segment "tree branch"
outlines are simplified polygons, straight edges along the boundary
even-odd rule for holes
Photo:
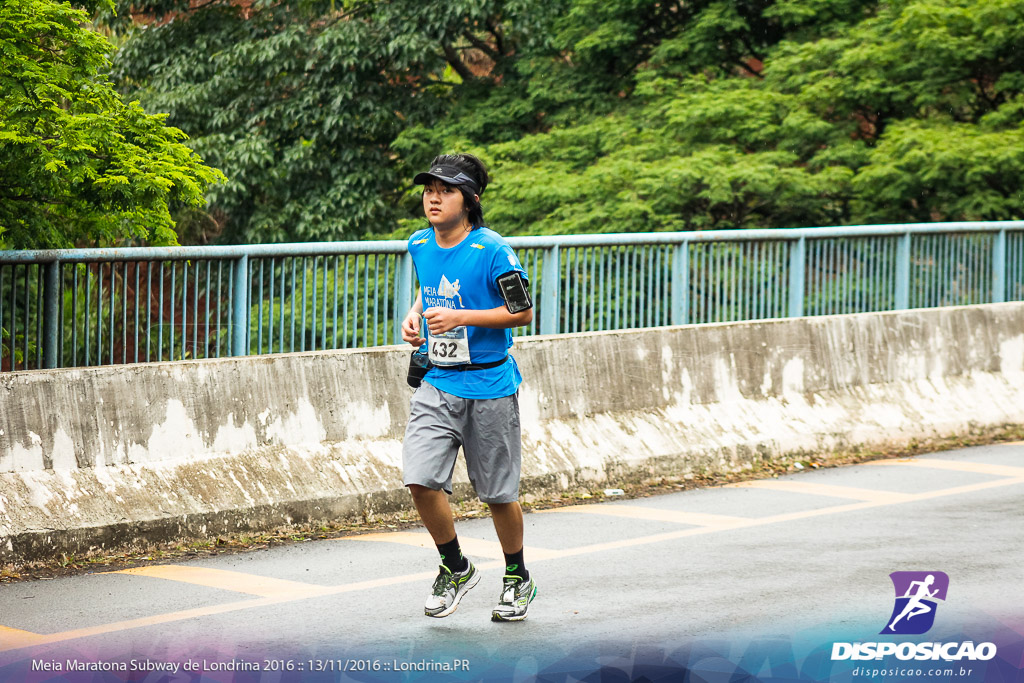
[[[0,198],[6,201],[16,201],[38,203],[53,205],[65,205],[67,202],[51,198],[38,196],[24,195],[18,195],[2,194]]]
[[[498,53],[504,56],[506,54],[504,34],[500,27],[495,23],[491,17],[488,17],[485,22],[488,30],[495,39],[495,43]]]
[[[191,15],[211,5],[221,2],[221,0],[205,0],[205,1],[191,6],[187,8],[186,13]],[[172,10],[174,11],[161,13],[161,18],[169,14],[179,14],[180,10]]]
[[[460,77],[465,81],[472,81],[476,78],[466,65],[462,62],[454,48],[449,43],[445,42],[442,46],[446,60]]]
[[[485,42],[475,36],[468,30],[463,33],[463,35],[474,47],[482,52],[492,60],[497,63],[503,55],[501,55],[492,48]]]
[[[749,37],[742,37],[740,41],[750,54],[754,58],[762,62],[764,61],[764,57],[756,50],[750,42]]]
[[[744,70],[756,78],[763,79],[764,77],[760,72],[753,69],[741,58],[741,59],[736,60],[736,64],[737,64]]]

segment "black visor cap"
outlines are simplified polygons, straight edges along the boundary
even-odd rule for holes
[[[478,187],[476,182],[468,175],[454,166],[444,165],[433,166],[428,172],[421,172],[414,177],[414,183],[418,185],[424,185],[435,179],[454,186],[467,186],[474,194],[478,194]]]

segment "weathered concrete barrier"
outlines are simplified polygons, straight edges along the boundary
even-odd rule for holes
[[[403,381],[409,352],[403,346],[378,349],[6,374],[0,377],[0,563],[98,549],[144,540],[158,541],[370,515],[410,505],[401,480],[401,447],[411,391]],[[520,394],[524,433],[524,495],[545,495],[569,489],[750,467],[760,460],[813,454],[816,459],[857,448],[899,448],[916,439],[954,435],[975,428],[1024,423],[1024,303],[544,337],[517,341],[514,352],[527,379]],[[473,495],[460,461],[456,497]]]

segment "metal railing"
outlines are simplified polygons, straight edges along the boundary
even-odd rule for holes
[[[0,252],[0,370],[19,370],[374,346],[400,342],[399,324],[414,297],[416,282],[404,240],[247,246],[102,249]],[[530,276],[535,302],[535,320],[516,335],[592,331],[1024,300],[1024,220],[990,223],[949,223],[818,228],[508,238]]]

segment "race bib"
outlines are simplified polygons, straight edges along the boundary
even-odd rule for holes
[[[470,364],[470,354],[467,328],[463,325],[443,334],[429,336],[428,352],[431,363],[440,367]]]

